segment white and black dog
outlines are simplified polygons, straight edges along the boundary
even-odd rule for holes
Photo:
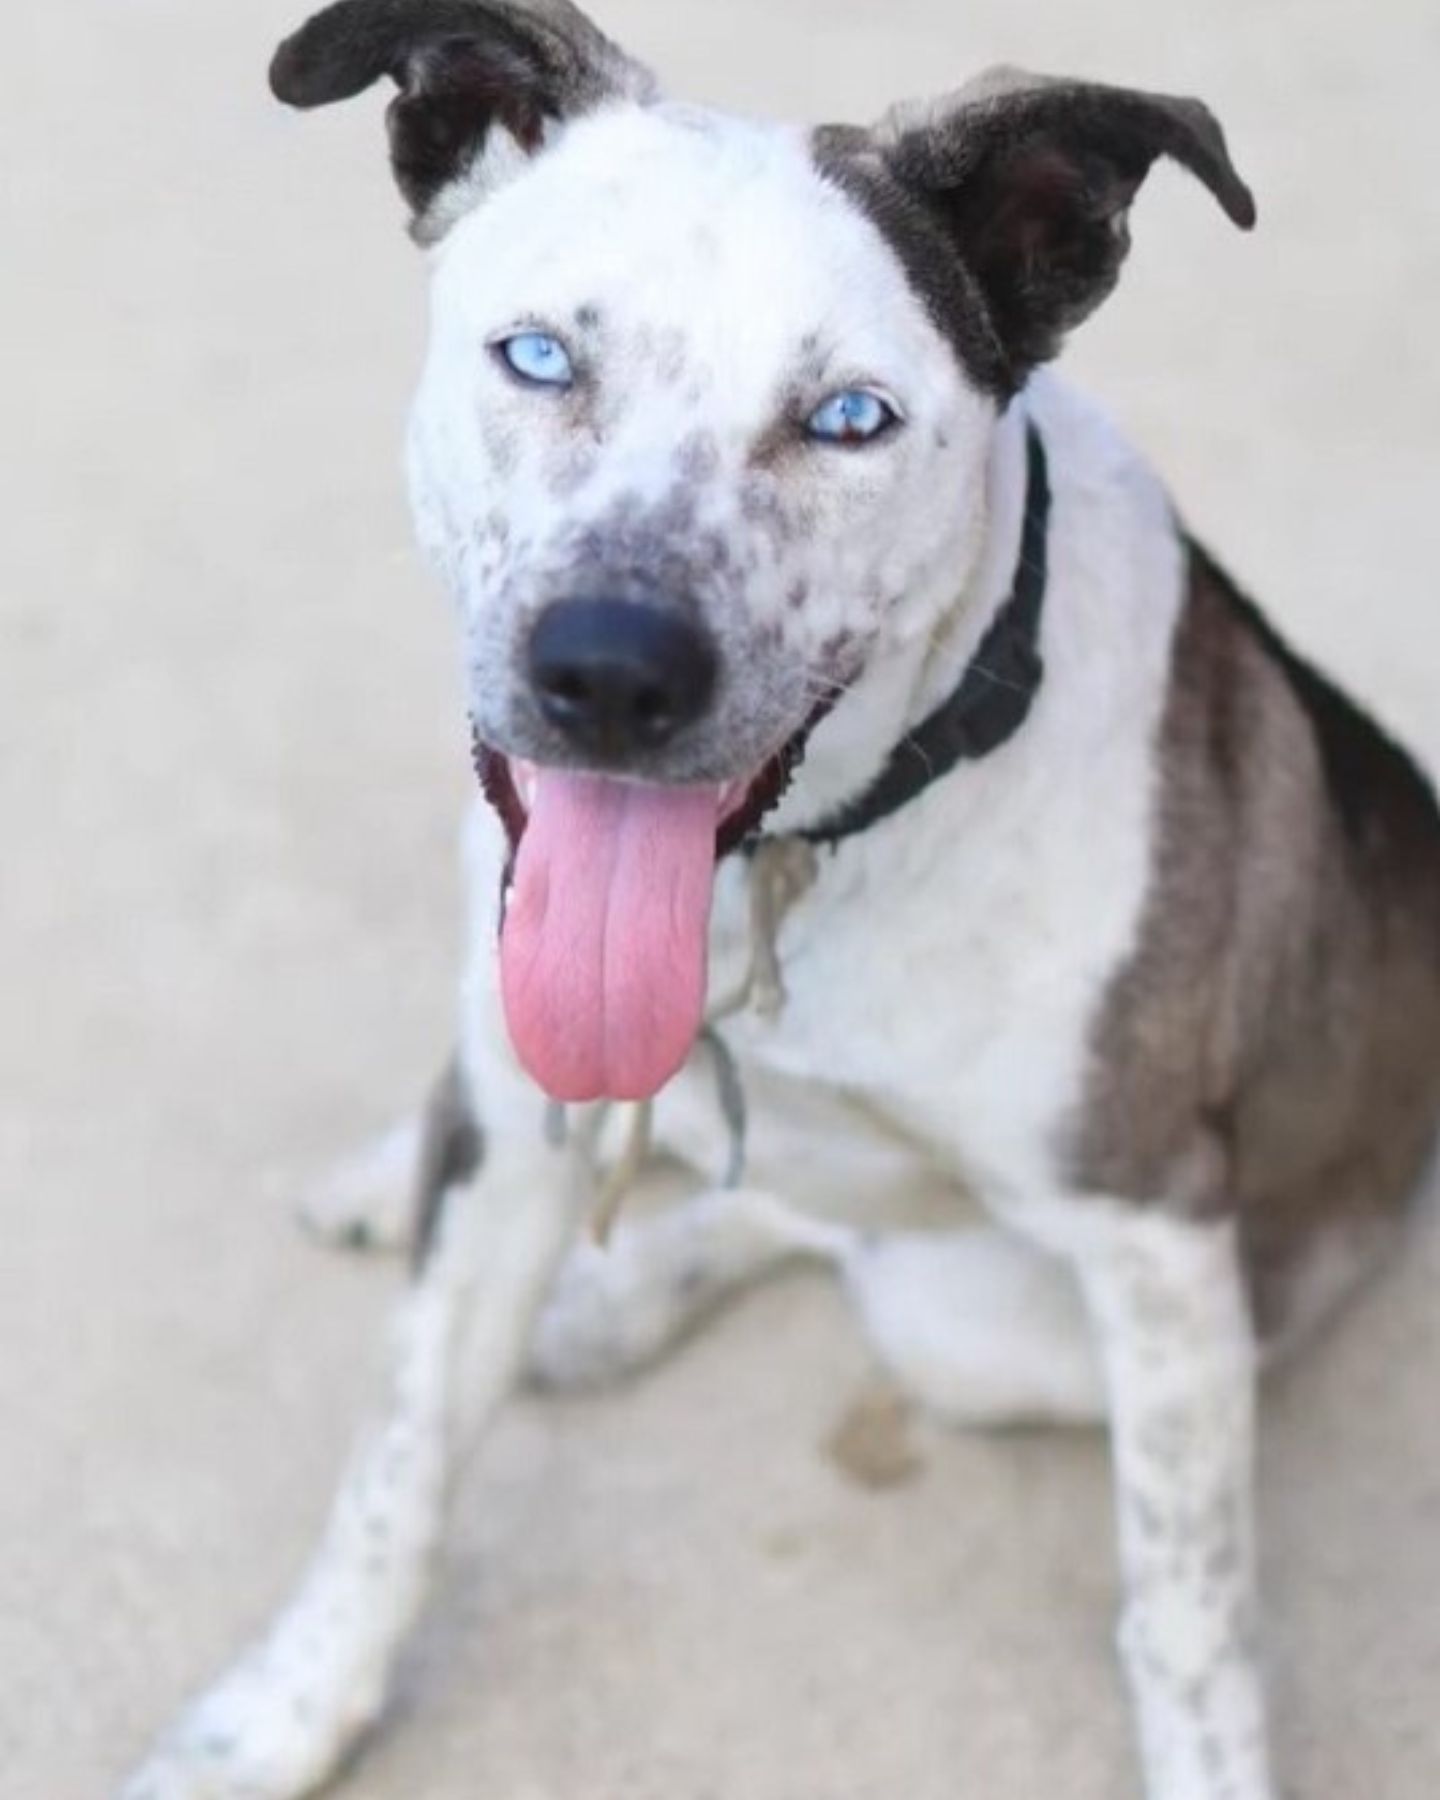
[[[832,1259],[894,1376],[956,1419],[1107,1418],[1113,1438],[1124,1590],[1122,1640],[1149,1800],[1264,1800],[1273,1795],[1257,1634],[1251,1487],[1256,1372],[1402,1238],[1440,1125],[1440,816],[1422,774],[1357,709],[1288,650],[1184,530],[1157,478],[1093,407],[1038,369],[1113,286],[1126,252],[1128,207],[1157,156],[1184,164],[1242,227],[1255,212],[1213,116],[1198,102],[996,70],[942,101],[896,108],[872,129],[773,126],[675,104],[565,0],[343,0],[281,47],[271,78],[283,101],[317,107],[391,77],[390,154],[434,273],[431,341],[409,456],[419,535],[463,617],[477,760],[487,795],[471,830],[473,944],[456,1059],[429,1112],[328,1200],[336,1231],[394,1232],[397,1191],[420,1182],[420,1254],[399,1320],[389,1407],[358,1451],[311,1569],[272,1631],[182,1717],[124,1789],[128,1800],[286,1800],[327,1779],[381,1709],[392,1658],[422,1599],[456,1462],[526,1369],[567,1382],[635,1366],[734,1286],[795,1255]],[[655,1137],[714,1178],[750,1101],[749,1174],[622,1228],[609,1257],[575,1239],[597,1202],[605,1103],[656,1097]],[[981,1200],[992,1222],[932,1236],[878,1231],[860,1196],[903,1154]]]

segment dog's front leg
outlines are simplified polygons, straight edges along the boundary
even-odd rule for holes
[[[123,1800],[290,1800],[325,1781],[381,1710],[392,1660],[423,1600],[458,1459],[514,1383],[539,1306],[585,1209],[590,1170],[583,1143],[552,1147],[541,1139],[539,1097],[510,1080],[492,1119],[484,1165],[475,1180],[451,1191],[429,1257],[397,1312],[386,1408],[359,1446],[335,1500],[325,1534],[296,1593],[264,1637],[186,1711],[123,1790]]]
[[[1153,1214],[1110,1214],[1078,1260],[1081,1279],[1098,1339],[1108,1386],[1117,1485],[1124,1606],[1120,1640],[1139,1728],[1148,1800],[1273,1800],[1257,1636],[1252,1488],[1256,1359],[1247,1295],[1232,1225],[1186,1222]]]

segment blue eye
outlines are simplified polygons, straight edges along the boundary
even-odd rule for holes
[[[867,389],[846,389],[830,397],[811,415],[806,425],[807,434],[818,440],[848,446],[859,445],[873,440],[899,421],[895,408],[877,394]]]
[[[524,331],[499,341],[495,346],[496,351],[512,371],[523,380],[534,385],[569,387],[574,380],[574,369],[569,353],[557,337],[543,331]]]

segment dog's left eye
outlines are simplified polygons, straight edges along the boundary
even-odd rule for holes
[[[846,389],[830,397],[810,416],[805,427],[809,436],[823,442],[854,446],[872,441],[900,422],[894,407],[878,394],[866,389]]]
[[[494,345],[495,350],[512,372],[529,384],[567,388],[574,380],[574,368],[569,353],[561,341],[551,334],[539,331],[525,331],[501,340]]]

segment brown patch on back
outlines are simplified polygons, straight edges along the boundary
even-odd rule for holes
[[[1085,1189],[1199,1214],[1237,1213],[1263,1331],[1283,1326],[1314,1253],[1339,1243],[1364,1252],[1389,1240],[1421,1178],[1440,1129],[1440,809],[1419,769],[1357,708],[1292,652],[1200,547],[1191,545],[1189,594],[1177,633],[1160,747],[1157,858],[1138,950],[1113,985],[1094,1032],[1094,1070],[1072,1149],[1072,1174]]]

